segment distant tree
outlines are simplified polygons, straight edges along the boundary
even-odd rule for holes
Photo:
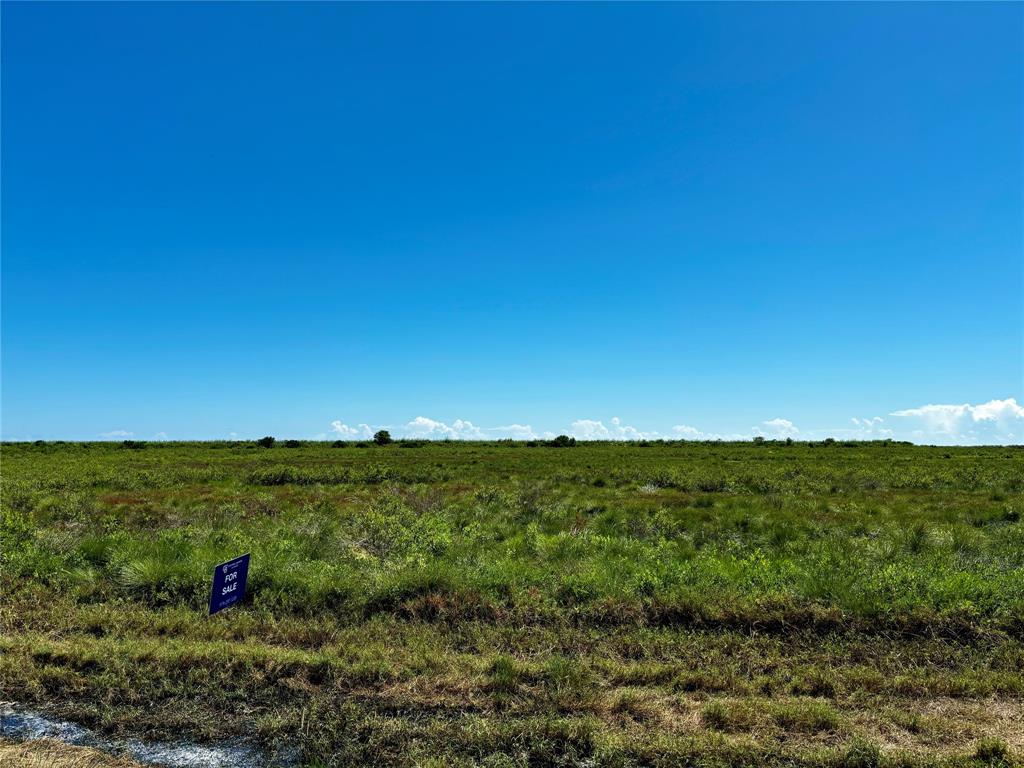
[[[572,437],[562,434],[564,435],[559,435],[547,443],[551,447],[574,447],[576,444],[576,439]]]
[[[288,439],[290,440],[285,441],[284,446],[287,448],[296,448],[301,447],[301,441],[293,439]]]
[[[256,441],[257,445],[264,448],[272,448],[277,440],[272,436],[266,436]]]
[[[765,442],[765,438],[762,436],[757,436],[753,438],[753,442],[756,444],[761,444]]]
[[[129,440],[125,440],[121,443],[121,447],[125,449],[136,450],[141,450],[145,448],[145,443],[142,441]]]
[[[339,440],[335,440],[332,444],[333,449],[334,448],[342,448],[346,447],[346,445],[345,441]]]
[[[387,430],[379,430],[374,434],[373,439],[376,444],[381,446],[389,444],[392,442],[392,438],[390,434]]]

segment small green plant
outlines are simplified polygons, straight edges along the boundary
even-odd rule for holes
[[[593,695],[593,676],[591,670],[579,660],[560,655],[556,655],[550,659],[546,666],[544,677],[544,681],[551,697],[559,706],[578,706]]]
[[[712,701],[703,707],[701,711],[701,721],[706,727],[717,730],[728,730],[730,726],[730,720],[729,711],[724,702],[718,701]]]
[[[975,750],[975,758],[985,764],[989,765],[998,766],[1009,765],[1010,757],[1010,751],[1008,746],[1005,741],[992,737],[983,737],[977,744]]]
[[[907,535],[907,547],[910,552],[914,554],[919,554],[925,550],[927,546],[929,537],[927,526],[922,522],[917,522],[912,526]]]
[[[521,677],[521,672],[514,659],[506,655],[501,655],[495,659],[489,670],[490,688],[496,692],[509,694],[515,692],[518,687]]]
[[[880,747],[876,744],[856,736],[848,745],[840,764],[844,768],[879,768],[882,761],[882,755]]]
[[[773,718],[780,727],[790,731],[813,733],[829,730],[834,730],[839,725],[839,716],[833,707],[824,702],[816,700],[810,700],[778,705],[773,710]]]
[[[818,667],[811,667],[792,681],[791,692],[798,695],[822,697],[833,697],[836,693],[835,681],[832,674]]]

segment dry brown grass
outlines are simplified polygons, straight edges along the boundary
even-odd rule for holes
[[[141,768],[141,764],[126,758],[117,757],[86,747],[73,746],[47,739],[17,743],[0,741],[0,764],[6,768]]]

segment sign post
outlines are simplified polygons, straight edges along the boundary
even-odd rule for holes
[[[250,557],[248,553],[237,558],[219,565],[215,567],[208,614],[212,615],[241,601],[244,596],[245,592]]]

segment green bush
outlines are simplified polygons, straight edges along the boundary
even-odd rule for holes
[[[974,754],[976,759],[988,765],[999,766],[1010,764],[1010,750],[1006,743],[1001,739],[990,737],[984,737],[977,743]]]

